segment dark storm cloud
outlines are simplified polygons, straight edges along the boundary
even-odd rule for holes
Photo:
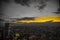
[[[58,8],[57,12],[53,12],[56,14],[60,14],[60,8]]]
[[[49,0],[38,0],[40,5],[35,6],[38,7],[38,10],[43,10],[46,7],[47,4],[45,3],[48,2]],[[30,3],[29,3],[30,0],[15,0],[15,1],[17,4],[21,4],[22,6],[28,6],[29,7],[30,5],[29,5]],[[33,2],[37,1],[37,0],[33,0]],[[59,1],[59,0],[55,0],[55,1]],[[56,14],[59,14],[59,13],[56,13]],[[59,3],[60,4],[60,2]],[[41,5],[41,6],[40,5]]]
[[[58,4],[59,9],[58,7],[57,12],[53,12],[56,14],[60,14],[60,0],[56,0]]]
[[[60,6],[60,0],[58,0],[59,2],[59,8]]]
[[[16,0],[15,1],[17,4],[21,4],[22,6],[26,6],[24,5],[29,6],[29,2],[28,4],[29,0]]]
[[[45,4],[41,5],[43,6],[36,6],[38,7],[38,11],[39,10],[45,9],[43,8],[47,5]]]
[[[29,3],[30,5],[29,1],[32,1],[30,0],[16,0],[14,1],[18,4],[21,4],[23,6],[28,6],[29,7],[30,6]],[[44,9],[44,8],[47,4],[45,3],[49,0],[37,0],[40,2],[37,3],[41,4],[41,6],[39,5],[35,6],[39,8],[37,9],[40,10]],[[32,0],[34,2],[38,1],[36,0]]]
[[[0,0],[0,18],[5,14],[3,13],[2,12],[3,7],[2,9],[3,6],[1,5],[4,5],[3,2],[5,3],[9,3],[9,0]]]
[[[30,17],[39,17],[53,15],[57,15],[55,13],[51,13],[56,11],[58,7],[57,8],[57,4],[56,0],[47,0],[49,1],[45,0],[1,0],[2,6],[2,12],[4,16],[2,17],[5,18],[17,18]],[[41,12],[40,13],[40,11],[41,11]]]
[[[0,0],[0,3],[4,2],[8,3],[10,1],[8,0]]]

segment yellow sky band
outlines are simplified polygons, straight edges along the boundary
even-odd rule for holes
[[[20,23],[18,22],[23,23],[27,23],[36,22],[40,23],[38,22],[49,22],[47,21],[56,22],[60,22],[60,17],[58,16],[46,16],[44,17],[40,17],[42,18],[37,17],[32,20],[17,20],[12,23]]]

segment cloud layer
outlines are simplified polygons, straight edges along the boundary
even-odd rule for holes
[[[10,0],[8,3],[2,2],[2,13],[4,14],[3,18],[16,18],[29,17],[39,17],[52,15],[57,15],[52,12],[55,12],[58,8],[58,2],[57,4],[56,0],[49,0],[47,3],[46,1],[46,5],[42,11],[43,12],[40,11],[38,7],[41,5],[37,3],[39,2],[37,2],[31,1],[30,5],[29,3],[30,7],[26,6],[22,6],[21,4],[15,2],[15,0]],[[38,5],[38,6],[37,7],[37,5]],[[43,6],[43,5],[42,4],[42,6]],[[35,9],[35,7],[36,7],[36,8]]]

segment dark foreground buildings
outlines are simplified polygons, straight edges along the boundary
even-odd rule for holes
[[[5,23],[5,27],[0,27],[0,40],[60,40],[60,26],[59,25],[60,23],[52,23],[48,22],[50,23],[36,23],[22,24],[15,24]]]

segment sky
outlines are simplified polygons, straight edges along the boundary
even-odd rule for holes
[[[23,18],[23,17],[42,17],[42,16],[53,16],[53,15],[59,15],[52,12],[54,12],[57,11],[58,8],[58,2],[56,0],[48,0],[47,2],[45,2],[46,5],[45,6],[43,9],[40,9],[38,7],[41,6],[41,4],[39,4],[39,1],[34,2],[34,0],[33,1],[31,0],[28,2],[30,6],[28,7],[28,6],[24,6],[19,3],[16,3],[15,0],[9,0],[9,2],[7,3],[6,2],[2,2],[2,8],[1,9],[2,10],[1,13],[3,13],[3,15],[1,16],[2,18]],[[43,5],[42,6],[43,6]]]

